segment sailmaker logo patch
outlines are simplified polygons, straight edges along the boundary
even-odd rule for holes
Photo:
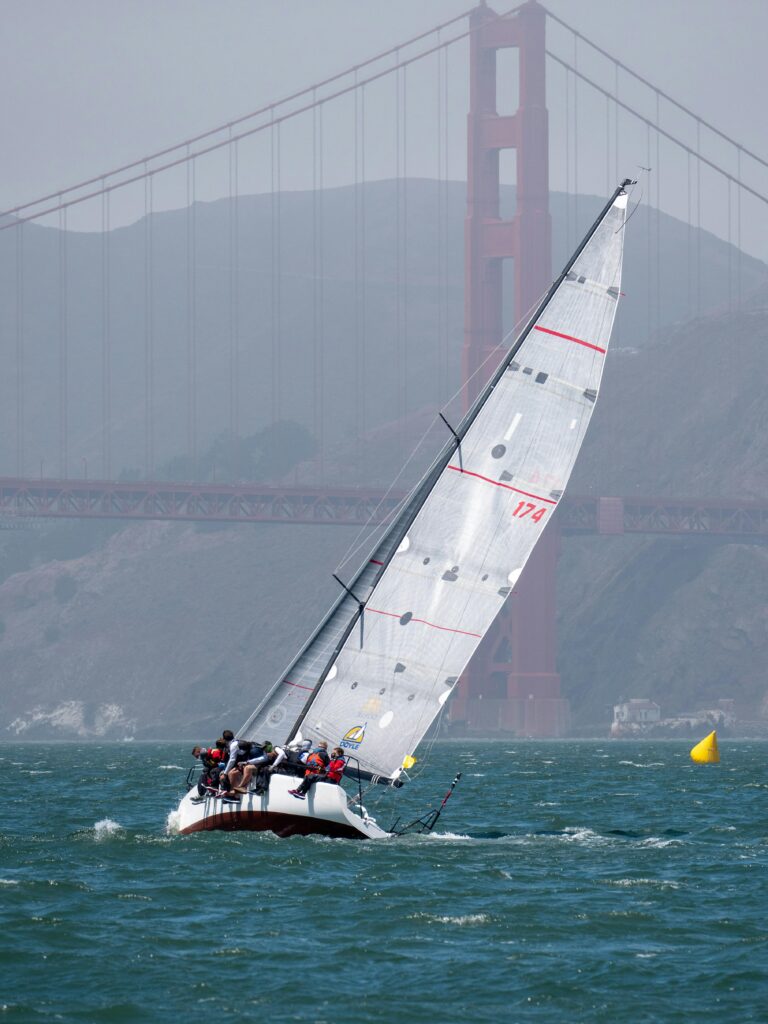
[[[357,749],[361,744],[365,736],[366,725],[358,725],[354,726],[347,731],[341,741],[340,747],[350,749]]]

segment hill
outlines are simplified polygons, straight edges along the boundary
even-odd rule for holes
[[[47,523],[28,533],[0,531],[0,733],[12,736],[208,736],[228,724],[237,727],[336,594],[330,573],[357,533],[347,528],[275,526],[210,527],[151,524]],[[688,320],[687,227],[660,217],[665,273],[661,317],[647,313],[645,223],[654,232],[655,212],[640,210],[631,223],[625,283],[629,291],[593,425],[574,474],[570,493],[768,498],[765,378],[768,335],[764,266],[743,259],[745,306],[731,313],[722,268],[739,262],[723,243],[708,236],[700,240],[706,279],[704,316]],[[622,695],[661,697],[668,712],[720,696],[736,696],[744,714],[765,711],[764,654],[768,628],[766,549],[688,540],[598,537],[565,539],[560,574],[560,672],[578,724],[605,728],[606,706]],[[391,341],[395,335],[394,186],[384,182],[366,189],[373,233],[365,342],[369,402],[363,434],[354,414],[354,357],[353,271],[343,237],[327,241],[324,286],[327,311],[323,362],[338,376],[326,392],[325,455],[336,478],[377,483],[402,463],[401,454],[429,421],[434,406],[455,384],[461,340],[461,201],[452,185],[449,273],[435,274],[434,183],[413,182],[410,197],[408,320],[414,339],[408,395],[399,399]],[[142,371],[142,226],[117,231],[112,242],[115,445],[115,463],[124,470],[140,462],[142,415],[136,400]],[[179,427],[179,368],[186,365],[184,317],[183,212],[161,215],[154,230],[167,284],[156,297],[156,400],[167,416],[158,432],[158,458],[184,454],[185,430]],[[227,422],[222,297],[225,280],[223,205],[198,210],[198,254],[206,253],[206,282],[200,290],[199,375],[209,402],[199,442],[208,445]],[[307,367],[313,367],[311,261],[301,234],[309,197],[284,197],[282,253],[296,274],[283,293],[291,341],[284,356],[299,383],[282,414],[313,429]],[[69,345],[93,393],[73,406],[72,449],[98,465],[98,295],[99,239],[85,236],[67,241],[70,258],[93,288],[73,310]],[[55,326],[50,308],[37,308],[28,282],[27,355],[42,371],[27,399],[29,452],[56,433]],[[240,386],[251,395],[246,426],[255,433],[269,423],[269,388],[254,373],[259,346],[271,344],[269,324],[259,314],[271,276],[265,263],[241,253],[256,289],[242,300],[243,357],[251,361]],[[42,291],[55,283],[56,231],[27,230],[27,270]],[[7,347],[12,324],[8,253],[4,250],[0,290]],[[14,406],[0,405],[4,464],[12,461]],[[269,224],[268,198],[255,196],[247,208],[254,237]],[[324,211],[338,223],[351,198],[339,190],[324,197]],[[553,201],[557,246],[563,249],[563,199]],[[4,363],[12,380],[14,356],[5,349]],[[398,403],[407,416],[403,425],[393,424]],[[439,322],[451,324],[444,338],[436,330]]]

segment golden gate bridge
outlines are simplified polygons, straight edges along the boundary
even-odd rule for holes
[[[378,525],[396,510],[404,495],[365,478],[365,440],[383,421],[370,408],[382,363],[374,341],[381,312],[387,309],[389,408],[402,455],[410,445],[408,421],[422,403],[439,410],[461,379],[457,403],[467,405],[490,374],[512,321],[522,319],[551,282],[553,262],[549,145],[553,130],[565,144],[563,249],[573,247],[586,206],[584,183],[609,191],[639,154],[651,172],[644,180],[646,296],[642,314],[647,337],[665,326],[661,195],[679,189],[687,203],[685,316],[702,317],[714,309],[701,246],[708,219],[727,244],[715,309],[739,310],[746,290],[741,250],[743,221],[763,216],[768,199],[757,181],[767,162],[532,0],[501,13],[481,5],[324,80],[186,140],[5,211],[0,220],[0,244],[9,297],[1,322],[14,389],[6,401],[7,475],[0,478],[0,512],[10,518],[79,517]],[[569,497],[538,548],[504,618],[482,647],[452,704],[451,717],[483,728],[500,727],[531,735],[559,734],[568,718],[556,668],[555,571],[561,533],[649,533],[764,540],[768,531],[768,502],[632,497]],[[296,414],[300,407],[317,448],[300,481],[231,479],[204,478],[203,446],[218,429],[233,439]],[[463,324],[460,367],[451,346],[454,315],[450,204],[456,178],[449,154],[457,132],[466,133]],[[426,247],[413,235],[422,197],[411,179],[432,149],[431,236]],[[382,227],[372,188],[386,178],[390,185],[389,260],[378,258]],[[332,466],[333,420],[347,418],[349,479]],[[425,261],[432,322],[414,316],[414,268]],[[331,169],[346,159],[349,202],[333,221]],[[329,350],[343,334],[350,387],[340,395]],[[128,276],[135,334],[127,340],[115,313]],[[215,253],[208,250],[207,206],[217,200],[222,209]],[[131,218],[139,224],[132,263],[116,238]],[[174,215],[181,244],[171,251],[159,218]],[[172,324],[159,298],[175,288],[177,318]],[[283,186],[298,164],[305,173],[304,191]],[[432,349],[420,378],[413,367],[426,337]],[[515,194],[511,204],[502,183],[512,154]],[[289,208],[302,195],[294,239],[287,232]],[[458,110],[455,84],[468,81],[468,110]],[[168,470],[172,446],[184,451],[181,474]],[[213,292],[224,313],[223,322],[207,323]],[[331,306],[349,309],[343,328],[331,322]],[[306,378],[299,398],[290,399],[299,364]],[[260,220],[247,199],[261,188]],[[90,275],[77,277],[87,242]],[[509,54],[516,56],[513,78],[503,74]],[[418,383],[435,380],[426,403]],[[41,253],[48,258],[48,272],[38,279]],[[296,298],[309,313],[297,325]],[[580,129],[590,123],[588,154]],[[169,257],[178,277],[168,281]]]

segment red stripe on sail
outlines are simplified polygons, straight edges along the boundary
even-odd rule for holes
[[[534,329],[541,332],[570,341],[582,346],[604,354],[606,349],[578,338],[553,330],[535,324]]]
[[[408,622],[420,623],[439,630],[470,636],[478,638],[482,638],[482,634],[478,634],[449,627],[442,626],[423,620],[415,618],[411,618]],[[378,614],[399,619],[402,617],[400,614],[387,612],[367,607],[366,611],[372,612]]]
[[[450,464],[447,468],[465,475],[477,478],[498,487],[512,491],[537,500],[555,505],[557,501],[547,498],[513,487],[502,482],[493,480],[480,474],[469,471],[460,467]]]

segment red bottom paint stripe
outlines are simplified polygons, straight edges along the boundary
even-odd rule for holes
[[[600,353],[605,354],[606,349],[578,338],[553,330],[535,324],[534,329],[541,332],[572,342]]]
[[[435,629],[478,638],[482,638],[482,635],[453,628],[441,626],[427,621],[413,617],[409,622],[420,623]],[[399,614],[386,612],[368,607],[366,611],[372,612],[378,614],[399,619],[403,616]]]
[[[369,562],[376,565],[383,566],[384,562],[374,559],[370,559]]]
[[[292,682],[287,680],[283,680],[284,684],[292,687],[299,688],[312,692],[313,688],[311,687],[304,686],[301,684],[296,684]]]
[[[543,497],[511,486],[502,482],[493,480],[480,474],[469,471],[458,466],[448,465],[448,469],[461,473],[466,476],[474,477],[497,487],[502,488],[532,498],[536,500],[555,505],[558,503],[555,500]]]
[[[285,814],[277,812],[245,811],[234,808],[232,811],[209,815],[181,830],[181,834],[191,834],[199,831],[212,830],[241,831],[271,831],[281,838],[303,835],[320,834],[336,838],[367,839],[367,835],[348,825],[310,816]]]

